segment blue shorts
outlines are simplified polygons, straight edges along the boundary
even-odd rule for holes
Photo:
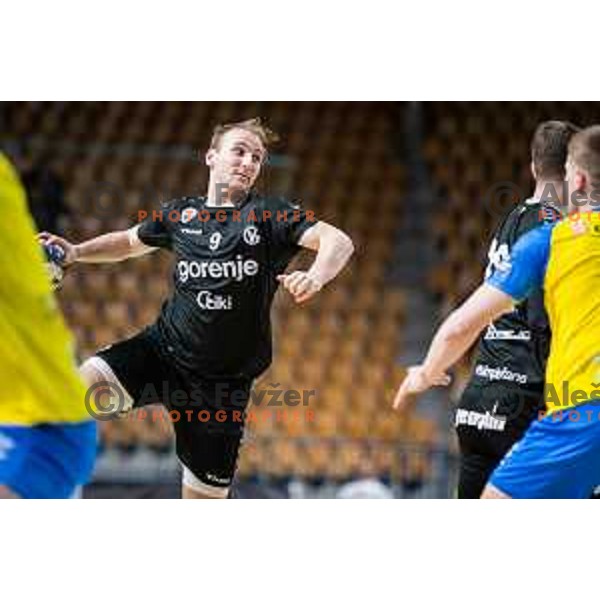
[[[71,498],[79,486],[87,482],[91,476],[96,456],[96,421],[70,424],[51,424],[31,426],[10,426],[0,425],[0,485],[6,486],[21,498]]]
[[[593,490],[600,482],[600,403],[586,403],[574,408],[558,412],[533,422],[522,440],[516,443],[491,476],[490,484],[500,491],[513,498],[589,498]]]

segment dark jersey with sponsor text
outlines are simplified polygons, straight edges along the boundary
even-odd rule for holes
[[[517,305],[515,310],[502,316],[489,326],[483,333],[479,343],[473,377],[487,380],[543,388],[546,362],[549,350],[550,332],[547,316],[544,308],[543,293],[540,292],[528,300]],[[486,280],[497,270],[509,267],[511,249],[520,237],[532,229],[559,214],[551,206],[532,198],[521,203],[511,211],[497,229],[488,252],[488,264],[485,275]]]
[[[304,232],[316,222],[312,215],[283,199],[268,199],[251,194],[237,208],[221,207],[206,207],[206,198],[188,197],[173,201],[142,222],[138,230],[139,239],[146,245],[168,249],[175,254],[174,293],[164,304],[156,325],[161,338],[161,351],[169,356],[183,373],[209,378],[233,377],[252,378],[264,371],[271,363],[272,345],[270,309],[278,284],[276,277],[283,272],[299,248],[298,242]]]
[[[502,316],[487,327],[480,338],[476,353],[471,379],[460,403],[461,408],[489,410],[494,414],[500,402],[499,413],[518,409],[503,405],[503,390],[523,391],[524,395],[532,398],[532,403],[538,405],[543,395],[546,362],[550,343],[550,330],[543,302],[543,293],[540,292],[516,306],[515,310]],[[496,230],[488,254],[488,265],[486,271],[486,280],[497,270],[510,268],[510,251],[521,236],[544,222],[558,217],[559,212],[552,206],[533,198],[521,203],[510,212]],[[473,406],[473,401],[477,397],[481,398],[481,407]],[[492,401],[494,406],[486,406]]]
[[[511,447],[520,439],[544,406],[544,391],[545,370],[550,341],[550,330],[543,302],[543,294],[539,292],[488,326],[480,338],[476,353],[472,376],[461,398],[455,414],[455,425],[460,447],[460,460],[458,490],[458,498],[479,498],[490,476]],[[550,205],[531,199],[521,203],[510,212],[495,232],[489,249],[486,279],[498,270],[510,268],[511,250],[521,236],[548,220],[553,220],[559,216],[559,211]]]

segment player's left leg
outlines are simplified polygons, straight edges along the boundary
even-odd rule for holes
[[[491,457],[480,453],[469,452],[465,452],[461,450],[459,465],[459,476],[457,494],[458,499],[478,499],[481,495],[489,478],[502,458]]]
[[[186,423],[183,427],[175,423],[176,448],[178,457],[183,467],[182,484],[182,499],[227,499],[235,473],[243,431],[242,427],[235,431],[224,431],[221,427],[214,430],[205,424],[191,423]]]
[[[228,487],[219,487],[212,485],[208,485],[195,476],[189,468],[183,466],[182,487],[182,499],[226,499],[228,495],[229,489]]]
[[[459,473],[457,493],[458,499],[479,499],[490,477],[506,453],[506,447],[512,438],[508,432],[495,432],[487,430],[480,430],[472,426],[464,425],[458,425],[455,429],[459,442],[460,457],[459,464]]]
[[[192,385],[193,389],[192,400],[188,406],[179,409],[179,419],[173,423],[175,432],[177,455],[183,467],[182,494],[183,499],[224,499],[228,496],[235,472],[244,429],[243,411],[248,401],[252,381],[243,380],[220,383],[195,381]]]

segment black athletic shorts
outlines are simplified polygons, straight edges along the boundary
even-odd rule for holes
[[[490,476],[513,445],[520,440],[531,423],[544,408],[543,391],[504,386],[495,382],[488,385],[480,385],[470,384],[465,390],[455,414],[455,428],[458,438],[460,451],[458,497],[466,499],[480,497]]]
[[[163,350],[158,332],[153,325],[132,338],[107,347],[98,352],[96,356],[106,362],[133,400],[136,408],[161,402],[169,412],[169,418],[174,427],[177,457],[203,483],[209,486],[221,488],[229,487],[234,476],[240,445],[244,430],[244,416],[253,380],[243,379],[206,379],[196,373],[182,373],[175,368],[168,356],[172,349]]]

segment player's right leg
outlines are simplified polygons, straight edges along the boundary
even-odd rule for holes
[[[218,408],[222,391],[218,391],[214,382],[190,381],[178,372],[169,357],[164,357],[160,350],[160,339],[155,329],[151,327],[132,338],[115,344],[100,351],[82,366],[83,374],[89,386],[97,385],[99,394],[105,394],[107,382],[118,398],[111,398],[112,410],[125,405],[124,397],[130,398],[134,409],[152,403],[162,402],[172,414],[173,419],[179,414],[179,420],[173,420],[177,455],[183,468],[182,495],[183,499],[209,499],[226,498],[234,474],[243,431],[243,423],[241,419],[234,423],[232,416],[225,425],[219,423],[215,414]],[[245,403],[249,397],[251,381],[225,382]],[[202,420],[202,415],[207,411],[211,413],[208,422]],[[237,413],[242,414],[243,407],[237,406]],[[232,408],[227,406],[228,399],[224,398],[225,409]],[[105,398],[100,406],[108,406]],[[182,391],[185,399],[180,400]]]
[[[80,367],[80,373],[88,387],[88,403],[94,415],[101,420],[126,414],[134,408],[162,401],[161,394],[166,377],[162,359],[157,350],[157,343],[154,332],[151,328],[142,331],[133,337],[116,343],[100,350],[96,355],[86,360]]]
[[[94,417],[101,417],[114,415],[118,417],[128,414],[133,407],[134,402],[129,394],[106,361],[97,355],[86,360],[79,368],[80,374],[86,384],[89,401],[89,405]]]

